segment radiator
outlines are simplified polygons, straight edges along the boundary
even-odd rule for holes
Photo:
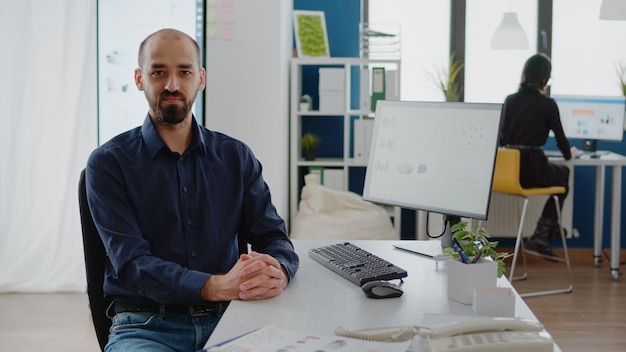
[[[508,238],[515,238],[517,235],[523,202],[523,198],[497,193],[492,193],[489,207],[488,220],[483,220],[482,225],[493,237]],[[526,218],[523,230],[523,236],[527,237],[531,236],[535,229],[537,221],[540,216],[548,196],[534,196],[529,198],[529,202],[526,213]],[[562,211],[562,224],[567,230],[567,238],[578,237],[578,231],[572,228],[572,214],[573,206],[570,197],[567,197]],[[441,233],[443,226],[443,217],[438,214],[431,213],[429,217],[429,223],[428,233],[437,235]],[[424,240],[428,238],[426,234],[426,212],[420,211],[418,215],[417,230],[416,228],[417,239]],[[469,219],[462,219],[465,221],[471,220]],[[478,220],[472,220],[473,223]]]
[[[519,225],[523,203],[523,198],[496,193],[493,193],[491,197],[488,216],[488,220],[482,222],[483,227],[494,237],[516,237]],[[534,196],[529,199],[523,231],[523,237],[529,237],[533,233],[548,196]],[[563,225],[568,231],[568,237],[577,236],[572,230],[572,208],[570,200],[566,199],[561,216]]]

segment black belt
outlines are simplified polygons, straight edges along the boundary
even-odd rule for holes
[[[504,147],[508,148],[519,149],[523,149],[538,150],[542,148],[539,146],[518,145],[512,145],[508,144]]]
[[[115,301],[113,305],[113,310],[116,314],[124,312],[147,313],[152,313],[157,314],[161,313],[180,314],[186,314],[194,317],[199,316],[204,316],[219,313],[227,304],[227,302],[208,302],[207,304],[199,306],[179,306],[169,305],[147,304],[137,304]]]

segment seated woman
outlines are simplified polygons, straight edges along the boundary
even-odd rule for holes
[[[520,177],[520,183],[525,188],[555,186],[565,186],[566,192],[557,196],[561,207],[568,193],[569,170],[566,166],[549,162],[541,148],[547,140],[549,131],[553,131],[558,147],[567,161],[580,153],[576,147],[571,147],[564,133],[557,105],[554,100],[547,95],[548,82],[551,75],[551,61],[545,54],[537,54],[530,57],[525,63],[518,92],[510,95],[505,99],[502,114],[500,145],[505,147],[519,149],[521,154]],[[555,256],[550,243],[552,239],[558,238],[560,233],[554,201],[551,196],[546,203],[533,235],[525,243],[525,248],[545,255]]]

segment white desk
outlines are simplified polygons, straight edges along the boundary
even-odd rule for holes
[[[446,265],[442,261],[437,269],[433,260],[392,248],[392,244],[400,241],[372,241],[363,240],[351,242],[407,270],[408,275],[403,284],[404,295],[399,298],[377,300],[366,298],[361,288],[309,258],[308,253],[309,249],[342,241],[314,240],[292,240],[300,258],[300,269],[290,284],[282,294],[271,299],[258,301],[232,301],[209,340],[208,345],[215,344],[258,328],[272,324],[284,329],[315,333],[325,335],[334,335],[335,327],[340,326],[351,330],[385,326],[419,325],[424,313],[473,315],[473,305],[465,305],[448,299],[447,286]],[[516,292],[516,301],[515,316],[537,320],[529,308]],[[417,336],[412,344],[414,351],[428,351],[427,344]],[[498,286],[511,287],[509,281],[504,278],[498,280]],[[560,350],[555,345],[555,352]]]
[[[556,163],[561,162],[570,168],[570,194],[568,198],[573,196],[574,189],[573,184],[574,173],[573,166],[596,166],[595,203],[594,228],[594,253],[595,263],[598,267],[602,265],[602,242],[603,224],[605,181],[606,168],[611,167],[612,192],[611,197],[611,257],[610,270],[615,280],[621,279],[620,263],[621,210],[621,197],[622,167],[626,166],[626,156],[606,151],[599,151],[601,154],[599,158],[592,158],[588,155],[566,161],[562,158],[551,157],[549,160]]]

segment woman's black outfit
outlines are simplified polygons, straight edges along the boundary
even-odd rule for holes
[[[553,186],[565,186],[566,192],[558,196],[561,208],[569,190],[568,184],[569,170],[566,166],[549,162],[541,148],[547,140],[549,131],[553,131],[558,147],[567,161],[572,157],[569,143],[564,133],[559,114],[558,108],[554,100],[534,89],[523,87],[520,91],[507,97],[502,108],[502,116],[500,140],[500,146],[519,149],[521,154],[520,177],[520,182],[523,188]],[[548,255],[554,255],[550,245],[550,240],[560,235],[560,230],[558,226],[554,201],[551,196],[544,206],[543,212],[533,236],[526,241],[526,248]]]

